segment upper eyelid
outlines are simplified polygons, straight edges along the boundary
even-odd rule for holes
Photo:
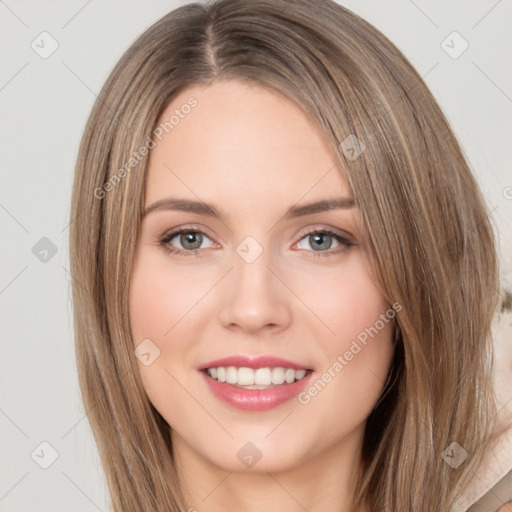
[[[207,236],[211,240],[213,241],[213,237],[208,234],[207,230],[201,227],[189,226],[185,225],[185,226],[172,229],[167,231],[158,238],[161,240],[167,240],[169,241],[176,237],[184,232],[197,232]]]
[[[315,225],[312,227],[307,229],[301,234],[301,238],[316,231],[321,232],[325,232],[336,235],[349,240],[353,241],[354,236],[349,232],[345,230],[339,228],[335,228],[319,225]]]

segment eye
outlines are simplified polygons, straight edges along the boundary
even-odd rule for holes
[[[162,239],[159,240],[160,245],[165,246],[168,250],[169,253],[178,253],[184,256],[195,256],[199,250],[208,247],[203,245],[204,242],[209,241],[213,244],[210,238],[200,230],[188,228],[181,228],[165,235]]]
[[[315,256],[326,256],[330,254],[342,252],[346,250],[356,243],[343,236],[330,230],[315,228],[305,234],[297,244],[297,248],[302,249],[312,250]]]
[[[314,256],[327,256],[340,253],[357,244],[346,237],[329,229],[314,228],[303,235],[300,240],[295,246],[299,249],[309,251]],[[168,253],[172,253],[186,257],[199,255],[201,250],[213,246],[214,242],[201,230],[190,227],[177,229],[165,235],[159,240],[159,244],[167,249]]]

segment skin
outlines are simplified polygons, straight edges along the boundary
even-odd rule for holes
[[[144,217],[130,289],[130,310],[134,347],[148,337],[161,353],[149,366],[139,364],[141,379],[150,401],[168,422],[179,473],[186,488],[190,507],[207,512],[238,510],[250,511],[349,510],[365,423],[385,384],[393,353],[391,321],[305,406],[295,398],[267,412],[234,410],[212,395],[197,367],[206,362],[233,355],[275,355],[314,369],[313,382],[347,350],[357,335],[374,324],[390,307],[375,284],[360,238],[359,214],[356,207],[325,211],[283,221],[287,208],[324,199],[350,196],[350,191],[332,152],[317,129],[299,107],[275,91],[233,80],[214,82],[210,87],[193,86],[176,96],[161,117],[165,120],[192,96],[199,102],[151,151],[145,193],[145,208],[164,198],[181,198],[212,203],[228,215],[222,220],[195,213],[179,211],[153,211]],[[205,233],[195,257],[171,253],[159,240],[180,226]],[[264,251],[250,264],[240,257],[235,248],[251,235]],[[236,454],[247,442],[253,443],[263,456],[252,468],[245,467]],[[332,230],[355,243],[349,247],[326,235],[318,241],[306,232],[313,228]],[[177,234],[167,246],[191,252],[190,245]]]

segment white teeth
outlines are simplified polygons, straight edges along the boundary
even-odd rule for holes
[[[277,367],[272,369],[272,375],[271,379],[273,384],[278,385],[283,384],[285,381],[285,372],[283,368],[281,367]]]
[[[254,371],[254,381],[255,385],[270,385],[272,382],[272,370],[269,368],[259,368]]]
[[[236,367],[231,366],[226,368],[226,383],[231,384],[237,384],[238,377],[237,375],[237,371]]]
[[[287,369],[285,372],[284,376],[285,380],[287,383],[291,383],[294,381],[295,377],[295,370],[291,369]]]
[[[257,389],[262,386],[280,385],[286,383],[290,384],[305,377],[307,370],[295,370],[290,368],[276,367],[267,367],[255,369],[244,367],[237,368],[233,366],[227,367],[207,368],[208,375],[219,382],[225,382],[229,384],[248,387]]]
[[[295,375],[296,380],[301,380],[306,374],[306,370],[302,370],[304,369],[300,370],[296,370]]]
[[[254,385],[255,383],[255,373],[253,369],[244,367],[242,367],[238,369],[237,378],[235,383],[236,383],[240,385]],[[235,370],[236,372],[236,367]]]

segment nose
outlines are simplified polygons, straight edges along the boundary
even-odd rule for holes
[[[219,319],[222,325],[229,329],[254,334],[264,330],[267,331],[278,332],[287,328],[291,321],[291,313],[290,302],[292,294],[283,283],[283,279],[278,278],[279,272],[274,267],[264,251],[254,262],[248,263],[234,254],[234,269],[230,272],[222,291],[221,306],[219,312]]]

